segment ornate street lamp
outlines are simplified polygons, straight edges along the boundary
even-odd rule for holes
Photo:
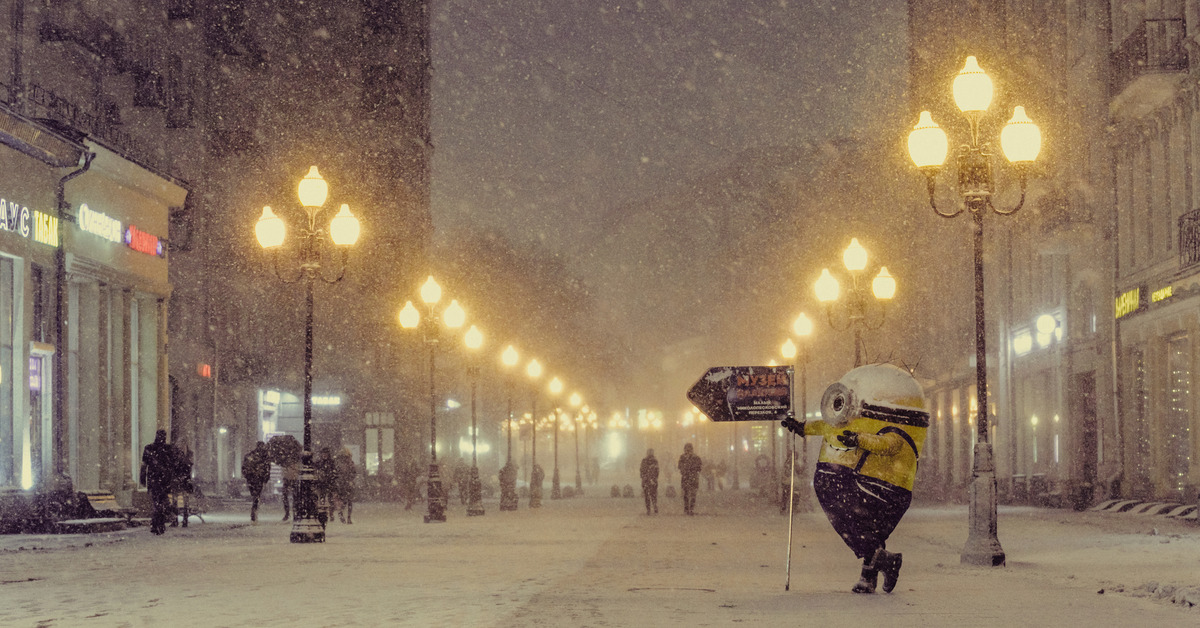
[[[581,493],[582,489],[582,482],[580,470],[579,451],[579,427],[582,399],[578,393],[572,393],[569,399],[569,404],[573,409],[572,413],[574,416],[572,425],[575,438],[575,482],[576,494]],[[586,413],[586,407],[582,412]]]
[[[513,427],[512,388],[510,380],[508,391],[508,402],[506,419],[507,425],[507,452],[506,463],[500,474],[501,495],[500,500],[500,511],[506,511],[516,510],[519,502],[516,487],[517,472],[512,460],[512,437]],[[501,355],[502,364],[510,371],[516,366],[519,360],[519,352],[510,344]]]
[[[428,507],[425,522],[444,522],[447,518],[445,512],[447,497],[441,481],[437,459],[436,436],[436,353],[438,345],[439,329],[435,322],[434,308],[441,299],[442,289],[430,275],[420,290],[421,299],[426,304],[428,315],[424,320],[412,302],[408,300],[399,314],[399,321],[404,329],[422,328],[425,342],[429,348],[430,393],[430,459],[427,494]],[[465,321],[465,312],[455,299],[443,312],[443,323],[450,329],[460,329]]]
[[[554,452],[554,466],[552,478],[552,482],[551,499],[561,499],[561,493],[558,451],[558,435],[560,424],[560,409],[555,402],[554,415],[553,450]],[[559,378],[555,377],[549,382],[548,389],[553,399],[556,398],[563,391],[563,384]]]
[[[478,516],[486,514],[482,504],[481,485],[477,463],[477,395],[477,387],[479,371],[477,360],[477,353],[483,342],[483,336],[476,326],[472,325],[465,334],[464,339],[466,346],[472,351],[471,365],[467,368],[472,378],[471,411],[472,465],[468,482],[468,495],[467,516]]]
[[[945,132],[933,121],[929,111],[922,111],[917,124],[908,139],[910,156],[926,177],[930,206],[939,216],[951,218],[967,210],[973,218],[977,416],[977,441],[974,448],[972,481],[969,500],[969,534],[960,559],[967,564],[1001,566],[1005,564],[1005,555],[997,536],[997,492],[994,462],[988,427],[983,255],[983,215],[989,210],[1002,215],[1012,214],[1022,208],[1025,198],[1028,167],[1035,161],[1041,146],[1041,131],[1026,115],[1023,107],[1017,106],[1000,135],[1002,150],[1019,174],[1021,199],[1013,209],[999,209],[992,203],[994,181],[992,171],[992,152],[989,144],[980,142],[980,121],[990,104],[993,93],[992,81],[979,66],[975,57],[971,55],[953,81],[954,100],[969,122],[970,138],[959,150],[957,165],[958,193],[963,201],[950,212],[939,210],[935,200],[936,179],[948,153],[948,142]]]
[[[537,508],[541,507],[542,491],[542,485],[544,474],[537,462],[537,419],[536,404],[538,393],[537,381],[541,376],[543,370],[540,363],[535,359],[529,362],[526,368],[526,372],[530,379],[535,382],[533,388],[531,414],[530,413],[532,434],[531,440],[532,446],[532,456],[529,483],[530,494],[529,499],[529,508]]]
[[[278,256],[273,254],[283,245],[286,235],[285,222],[266,205],[255,227],[256,238],[263,249],[272,253],[272,270],[284,283],[293,283],[303,278],[305,286],[305,341],[303,407],[303,443],[302,464],[299,482],[293,500],[295,505],[290,542],[323,542],[325,538],[324,526],[319,517],[313,484],[315,479],[312,464],[312,387],[314,284],[317,277],[328,283],[336,283],[343,278],[346,267],[347,247],[357,243],[361,227],[346,204],[341,205],[338,213],[331,219],[328,229],[317,226],[316,221],[328,197],[328,186],[315,165],[298,184],[297,193],[308,220],[300,230],[301,241],[298,272],[291,278],[280,273]],[[321,261],[324,240],[327,236],[341,251],[340,269],[335,277],[328,277],[323,273]]]
[[[839,300],[840,284],[827,268],[823,270],[815,285],[817,299],[826,306],[827,321],[834,330],[841,331],[852,328],[854,332],[855,367],[861,366],[863,354],[862,329],[873,330],[880,328],[886,317],[886,306],[895,294],[896,282],[885,267],[881,267],[871,284],[874,301],[868,298],[865,282],[861,281],[862,272],[867,266],[867,252],[854,237],[843,254],[843,262],[852,282],[847,294],[845,320],[840,322],[833,314],[833,304]],[[871,303],[880,304],[877,316],[871,317]]]

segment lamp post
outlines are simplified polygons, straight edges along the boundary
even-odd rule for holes
[[[516,471],[512,459],[512,436],[513,426],[512,389],[510,381],[508,392],[506,421],[507,425],[507,452],[506,463],[500,474],[501,495],[500,500],[500,511],[506,511],[516,510],[519,502],[516,490]],[[509,345],[501,355],[502,364],[510,371],[516,366],[519,360],[519,354],[513,346]]]
[[[561,410],[555,402],[554,413],[554,425],[553,440],[554,462],[552,481],[551,499],[561,499],[561,493],[558,448],[558,441],[560,422],[561,421],[560,410]],[[552,397],[556,398],[563,391],[563,384],[559,378],[555,377],[549,383],[548,388]]]
[[[529,362],[526,369],[527,375],[534,381],[531,412],[531,424],[532,434],[531,439],[532,447],[531,470],[529,481],[530,491],[529,504],[530,508],[537,508],[541,507],[543,473],[537,462],[537,418],[536,404],[538,389],[536,383],[542,373],[542,365],[535,359]]]
[[[579,410],[583,400],[578,393],[572,393],[569,399],[569,403],[573,409],[573,428],[575,439],[575,487],[578,494],[582,489],[582,480],[580,471],[579,448],[580,412],[586,413],[586,408]]]
[[[482,345],[483,341],[483,336],[476,326],[472,325],[465,334],[464,339],[466,345],[473,353],[468,371],[472,378],[471,407],[472,466],[468,480],[468,495],[467,516],[480,516],[485,514],[485,510],[482,504],[481,485],[477,463],[477,437],[478,433],[477,424],[477,388],[479,369],[475,354]]]
[[[872,281],[872,292],[875,302],[881,305],[877,319],[873,323],[870,314],[870,300],[867,295],[865,282],[861,281],[862,272],[867,266],[867,250],[854,238],[843,253],[843,263],[850,277],[850,287],[847,294],[845,323],[838,325],[833,314],[833,303],[839,299],[840,284],[827,268],[823,269],[815,285],[818,300],[826,306],[827,319],[831,327],[840,332],[852,327],[854,334],[855,368],[862,364],[863,352],[862,329],[874,330],[880,327],[886,317],[886,305],[895,294],[896,282],[885,266],[880,268],[879,272]]]
[[[434,307],[441,300],[442,289],[430,275],[420,290],[421,299],[427,306],[428,316],[424,319],[426,324],[422,326],[422,317],[411,301],[407,301],[404,307],[399,314],[399,320],[403,329],[414,329],[420,327],[424,333],[425,342],[429,348],[430,395],[430,459],[427,494],[428,507],[425,522],[444,522],[446,518],[445,511],[447,496],[443,489],[437,461],[436,438],[436,355],[439,331],[434,321]],[[465,313],[456,300],[452,300],[450,304],[443,312],[443,322],[449,329],[459,329],[465,321]]]
[[[272,255],[272,270],[284,283],[293,283],[303,278],[305,287],[305,342],[303,396],[303,450],[300,477],[294,498],[295,507],[290,542],[323,542],[325,538],[324,526],[318,517],[315,493],[312,460],[312,387],[314,282],[319,277],[327,283],[336,283],[343,278],[346,266],[347,247],[357,242],[361,227],[346,204],[341,205],[338,213],[331,219],[327,235],[325,227],[317,227],[316,220],[328,197],[328,186],[315,165],[298,184],[298,196],[308,219],[300,231],[301,240],[298,273],[290,279],[279,272],[278,256]],[[265,205],[255,228],[256,238],[262,248],[273,253],[283,245],[286,233],[284,221]],[[321,258],[322,244],[327,236],[342,252],[341,269],[334,278],[326,277],[322,270]]]
[[[792,332],[800,341],[799,345],[790,338],[786,339],[781,348],[781,353],[785,359],[793,360],[793,364],[800,375],[799,390],[800,394],[799,415],[801,422],[807,422],[807,394],[806,372],[809,355],[807,349],[807,341],[813,330],[813,324],[810,318],[802,311],[793,322]],[[795,474],[796,450],[795,434],[793,434],[789,448],[791,455],[790,459],[787,463],[790,473]],[[804,454],[801,458],[801,471],[806,465],[806,449],[801,449]],[[786,514],[787,501],[782,501],[781,514]],[[807,487],[807,480],[802,486]],[[802,447],[804,441],[802,437]],[[791,499],[795,499],[794,494]]]
[[[992,81],[979,66],[975,57],[971,55],[953,82],[954,100],[968,121],[970,133],[969,142],[960,147],[957,166],[958,192],[962,202],[949,212],[939,210],[935,200],[935,183],[948,151],[948,141],[945,133],[932,119],[930,112],[922,110],[917,125],[908,137],[909,153],[915,164],[926,176],[930,207],[941,217],[952,218],[966,210],[973,218],[977,417],[977,437],[973,458],[973,476],[969,500],[969,534],[960,559],[966,564],[1000,566],[1005,565],[1005,555],[997,536],[997,494],[994,462],[988,427],[988,419],[983,257],[983,216],[989,209],[1000,215],[1012,214],[1022,207],[1025,199],[1027,170],[1040,152],[1041,140],[1040,130],[1026,115],[1022,106],[1015,107],[1013,115],[1000,133],[1001,147],[1007,158],[1016,168],[1020,182],[1020,200],[1013,209],[1000,209],[993,205],[992,153],[989,144],[980,142],[980,121],[990,104],[993,92]]]

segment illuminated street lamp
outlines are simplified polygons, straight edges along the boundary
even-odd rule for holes
[[[554,413],[554,431],[553,436],[554,466],[552,478],[552,482],[551,499],[561,499],[561,493],[558,450],[558,435],[561,417],[560,414],[561,410],[555,402]],[[556,398],[563,391],[563,383],[555,376],[549,384],[548,388],[552,398]]]
[[[532,433],[532,454],[531,469],[529,481],[530,494],[529,501],[530,508],[537,508],[541,507],[542,491],[542,485],[544,474],[537,462],[537,433],[537,419],[536,404],[538,392],[537,381],[541,376],[543,370],[540,363],[535,359],[529,362],[526,368],[527,375],[534,381],[531,412],[530,416]]]
[[[446,518],[445,511],[447,496],[443,489],[437,461],[436,434],[436,352],[438,345],[439,328],[434,322],[434,308],[441,299],[442,289],[430,275],[420,290],[421,299],[426,304],[428,315],[424,320],[426,324],[421,326],[422,317],[411,301],[407,301],[404,307],[399,314],[399,321],[404,329],[422,328],[425,341],[429,348],[430,394],[430,459],[427,494],[428,508],[425,522],[444,522]],[[442,316],[444,325],[451,329],[461,328],[465,321],[465,312],[455,299],[444,311]]]
[[[507,454],[506,463],[500,474],[500,485],[501,489],[500,504],[500,511],[507,511],[516,510],[519,502],[516,487],[517,474],[512,459],[512,439],[513,425],[512,388],[511,381],[508,390],[508,403],[506,419],[507,427]],[[501,355],[501,361],[510,372],[519,363],[519,352],[510,344]]]
[[[578,393],[572,393],[569,399],[569,403],[573,410],[573,429],[575,437],[575,485],[577,493],[582,491],[582,482],[579,463],[579,427],[582,399]],[[586,407],[582,412],[586,414]]]
[[[814,287],[818,300],[826,306],[827,319],[831,327],[840,332],[852,328],[854,332],[855,367],[861,366],[863,349],[862,329],[873,330],[880,328],[886,317],[886,304],[895,296],[896,282],[885,267],[881,267],[878,273],[872,281],[872,291],[874,301],[868,298],[865,282],[861,281],[861,273],[867,266],[867,250],[854,237],[843,254],[843,262],[851,281],[845,304],[846,314],[844,323],[839,324],[833,313],[833,304],[839,300],[840,284],[827,268],[823,269]],[[877,317],[871,317],[871,303],[879,304]]]
[[[1012,214],[1022,207],[1025,199],[1028,168],[1036,159],[1041,147],[1041,132],[1020,106],[1015,107],[1012,117],[1000,133],[1001,149],[1019,174],[1020,200],[1013,209],[999,209],[993,205],[994,181],[992,170],[992,151],[989,144],[980,142],[980,120],[990,105],[993,93],[992,81],[980,67],[974,56],[969,56],[953,82],[954,100],[969,124],[969,143],[962,144],[957,159],[958,193],[962,200],[949,212],[938,209],[935,199],[936,178],[947,156],[949,143],[946,134],[932,119],[930,112],[922,110],[917,124],[908,137],[909,153],[915,164],[926,176],[930,207],[941,217],[951,218],[967,210],[973,218],[977,415],[977,441],[974,448],[972,481],[969,500],[969,534],[960,559],[965,564],[1000,566],[1005,565],[1005,555],[997,536],[997,491],[993,454],[988,428],[983,253],[983,215],[989,210],[1002,215]]]
[[[467,516],[480,516],[485,514],[485,510],[482,504],[481,485],[477,463],[477,454],[478,448],[477,409],[476,398],[479,369],[477,361],[477,353],[483,343],[483,336],[476,326],[472,325],[465,334],[464,339],[467,348],[471,350],[472,354],[468,371],[472,378],[471,411],[472,465],[468,482],[468,495]]]
[[[293,283],[303,278],[305,287],[305,337],[303,411],[303,448],[300,477],[293,499],[295,506],[290,542],[324,542],[325,528],[319,517],[313,483],[315,479],[312,463],[312,387],[314,284],[317,277],[328,283],[336,283],[343,278],[346,267],[347,247],[356,243],[360,232],[359,220],[351,214],[348,205],[342,204],[327,228],[318,226],[316,220],[327,200],[328,186],[315,165],[298,184],[298,196],[307,218],[300,231],[300,249],[298,273],[293,277],[287,277],[280,273],[278,256],[272,255],[272,270],[284,283]],[[255,227],[256,238],[263,249],[273,253],[284,244],[286,233],[285,222],[266,205]],[[340,271],[334,278],[326,277],[322,270],[321,258],[324,250],[323,243],[327,236],[341,251]]]

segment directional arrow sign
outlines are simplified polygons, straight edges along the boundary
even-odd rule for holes
[[[710,368],[688,391],[687,396],[692,403],[713,421],[781,420],[794,416],[792,409],[793,366],[735,366]]]

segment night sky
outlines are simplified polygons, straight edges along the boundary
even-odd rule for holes
[[[905,3],[881,0],[698,0],[589,1],[580,3],[536,0],[452,0],[433,4],[432,39],[434,69],[433,116],[434,144],[432,210],[438,238],[445,240],[463,229],[493,230],[518,243],[534,239],[567,258],[580,240],[594,238],[607,212],[723,166],[746,148],[800,144],[807,140],[872,133],[884,121],[892,123],[904,89]]]

